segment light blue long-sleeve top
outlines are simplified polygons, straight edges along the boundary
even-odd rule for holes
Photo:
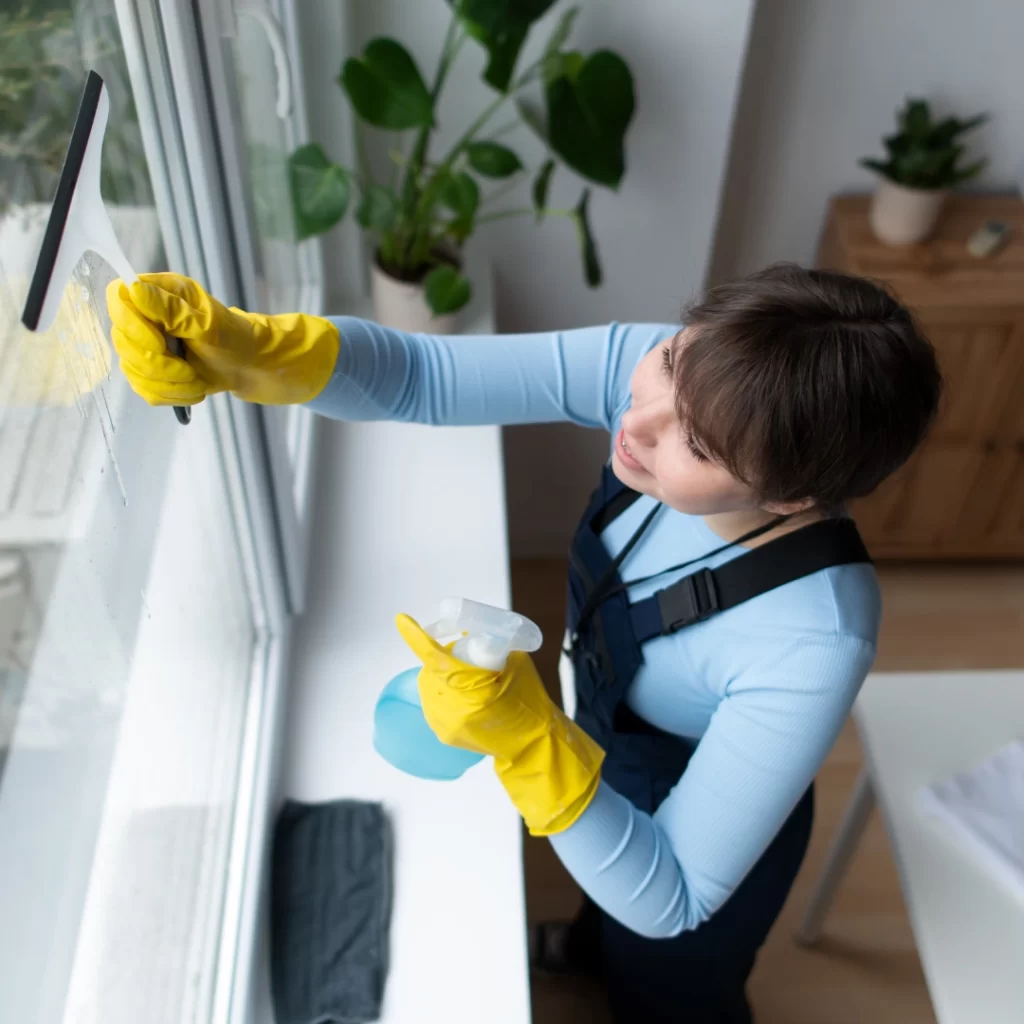
[[[793,582],[675,634],[653,639],[643,647],[644,661],[625,698],[631,709],[658,728],[700,742],[683,776],[653,816],[641,811],[605,782],[575,825],[550,839],[555,851],[584,891],[607,912],[638,934],[665,938],[696,927],[724,903],[763,853],[813,778],[833,744],[874,658],[880,618],[880,595],[874,570],[865,564],[835,567]],[[353,318],[339,317],[342,347],[332,380],[310,407],[330,417],[355,420],[384,419],[444,425],[507,424],[567,421],[616,433],[630,401],[629,381],[636,364],[653,346],[677,332],[678,325],[634,324],[525,335],[438,337],[406,334]],[[715,549],[723,543],[700,518],[665,508],[620,569],[625,579],[642,577]],[[601,539],[614,557],[654,505],[646,495],[608,526]],[[643,598],[681,576],[681,571],[629,589],[632,600]],[[733,548],[686,569],[717,565],[743,553]]]

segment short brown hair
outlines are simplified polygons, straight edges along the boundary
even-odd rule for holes
[[[936,414],[943,384],[933,348],[921,332],[909,311],[880,285],[854,276],[781,264],[734,282],[716,286],[683,313],[687,343],[676,346],[674,375],[678,412],[696,444],[755,490],[765,503],[810,500],[827,509],[867,494],[905,462],[924,437]]]

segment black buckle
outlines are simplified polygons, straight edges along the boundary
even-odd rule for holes
[[[681,579],[657,593],[664,633],[670,633],[703,620],[719,610],[718,596],[712,571],[706,568]]]

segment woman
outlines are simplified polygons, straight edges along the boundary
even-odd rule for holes
[[[568,702],[579,700],[574,722],[550,702],[528,656],[514,656],[500,675],[462,665],[404,616],[398,629],[425,663],[419,686],[428,720],[442,739],[492,755],[499,776],[533,834],[546,835],[588,899],[572,927],[542,929],[534,956],[544,967],[594,969],[605,978],[616,1021],[749,1022],[745,987],[757,953],[787,896],[810,839],[813,777],[827,754],[874,659],[881,612],[877,579],[843,504],[872,490],[911,455],[934,417],[942,384],[933,351],[903,307],[876,285],[854,277],[782,266],[712,290],[675,325],[619,325],[545,334],[468,338],[415,337],[354,319],[256,315],[224,308],[194,283],[174,275],[153,275],[129,288],[116,281],[107,292],[115,346],[134,389],[153,404],[191,404],[224,389],[254,403],[304,402],[328,417],[453,424],[570,421],[611,432],[613,453],[575,535],[569,562]],[[166,334],[185,339],[187,362],[167,356]]]

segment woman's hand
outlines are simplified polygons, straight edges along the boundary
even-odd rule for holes
[[[299,313],[268,315],[252,314],[222,305],[193,280],[173,273],[144,274],[130,286],[117,279],[107,287],[107,306],[113,325],[112,340],[132,389],[152,405],[192,406],[210,394],[229,391],[244,400],[261,404],[298,404],[311,400],[327,385],[337,359],[340,338],[337,329],[328,320]],[[184,361],[169,354],[166,337],[181,338],[188,352]]]
[[[497,672],[472,666],[452,656],[451,647],[442,647],[412,619],[403,615],[396,620],[400,634],[424,665],[419,677],[419,690],[425,717],[439,739],[448,744],[494,756],[496,772],[533,835],[547,835],[565,830],[581,815],[597,790],[604,751],[551,701],[531,659],[526,653],[512,652],[503,671]]]

